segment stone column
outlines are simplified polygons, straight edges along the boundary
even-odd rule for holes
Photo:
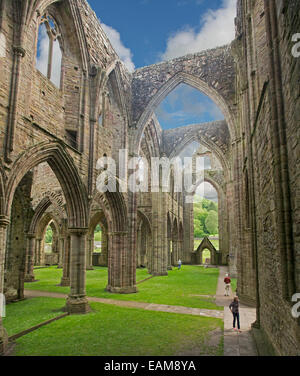
[[[62,269],[63,267],[63,252],[65,245],[65,238],[63,237],[62,236],[59,240],[59,246],[58,253],[59,251],[58,264],[58,269]]]
[[[6,245],[7,229],[9,224],[9,220],[8,217],[4,216],[0,216],[0,293],[2,298],[4,295],[4,273],[5,255]],[[2,323],[1,310],[0,313],[0,354],[4,352],[8,343],[8,336],[5,329],[4,328]]]
[[[68,236],[66,240],[65,238],[64,244],[65,246],[63,252],[63,275],[61,281],[61,286],[70,286],[70,237]]]
[[[94,247],[94,238],[87,238],[86,251],[86,270],[92,270],[94,269],[92,263],[92,259]]]
[[[136,262],[136,266],[139,267],[140,267],[141,263],[142,244],[142,229],[140,228],[137,233],[137,249]]]
[[[178,258],[182,260],[183,260],[183,240],[178,240]]]
[[[194,250],[194,231],[193,210],[193,204],[187,203],[185,201],[186,197],[184,195],[183,214],[184,238],[184,242],[183,246],[184,248],[182,258],[182,262],[185,264],[190,264],[192,260],[192,253]]]
[[[66,310],[71,314],[83,314],[88,313],[90,309],[86,295],[86,237],[87,229],[69,229],[70,235],[70,293],[67,299],[66,304]]]
[[[34,243],[36,243],[35,252],[35,265],[37,266],[41,266],[42,264],[41,257],[41,253],[42,239],[38,238],[36,238],[36,242]]]
[[[114,293],[127,294],[132,293],[136,293],[137,291],[135,280],[132,281],[128,276],[128,269],[132,268],[130,255],[128,255],[127,241],[128,233],[126,232],[113,232],[108,234],[109,236],[109,247],[110,251],[108,257],[108,280],[107,291]],[[136,266],[134,262],[134,270],[136,270]]]
[[[27,234],[27,245],[26,254],[25,275],[24,282],[33,282],[35,281],[34,272],[34,253],[36,245],[36,239],[34,234]]]
[[[108,236],[107,231],[104,227],[102,230],[101,251],[101,266],[108,266]]]
[[[160,188],[160,192],[152,193],[152,224],[153,229],[152,236],[153,251],[152,266],[151,274],[158,276],[164,276],[168,275],[168,256],[167,233],[167,220],[166,215],[167,211],[166,209],[167,197],[167,193],[163,193]]]
[[[171,254],[172,256],[171,249],[172,239],[170,238],[167,239],[168,247],[168,270],[172,270],[172,263]]]

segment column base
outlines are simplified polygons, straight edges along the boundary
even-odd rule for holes
[[[153,272],[152,275],[156,277],[157,276],[168,276],[168,272]]]
[[[65,287],[69,287],[70,285],[70,278],[64,278],[64,276],[61,280],[60,286]]]
[[[59,265],[58,264],[57,269],[63,269],[63,266]]]
[[[35,282],[35,276],[33,275],[29,275],[29,274],[25,276],[24,281],[24,282],[29,283]]]
[[[172,266],[168,266],[167,270],[173,270],[173,267]]]
[[[0,323],[0,355],[4,354],[5,350],[6,351],[8,344],[8,336],[6,331],[2,325],[2,323]]]
[[[69,296],[67,299],[65,308],[64,310],[70,314],[86,314],[90,312],[91,310],[87,299],[86,296]]]
[[[91,266],[87,267],[86,266],[86,270],[93,270],[95,269]]]
[[[139,292],[136,286],[126,287],[113,287],[108,285],[106,288],[106,291],[111,293],[122,294],[131,294]]]

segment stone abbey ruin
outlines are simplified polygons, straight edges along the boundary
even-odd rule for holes
[[[118,175],[116,192],[101,192],[97,187],[97,177],[107,167],[96,165],[102,156],[119,161],[119,150],[128,150],[125,159],[144,158],[151,167],[151,158],[176,158],[192,141],[200,144],[196,154],[210,157],[212,167],[204,172],[204,180],[212,184],[218,193],[220,250],[213,253],[214,264],[229,265],[230,274],[238,278],[238,294],[241,301],[256,307],[256,320],[253,324],[277,355],[300,355],[300,321],[291,314],[295,294],[300,293],[300,202],[299,198],[300,118],[300,59],[292,37],[300,31],[300,2],[296,0],[237,0],[236,39],[228,45],[138,69],[131,74],[120,60],[102,29],[96,15],[85,0],[0,0],[0,230],[0,293],[4,294],[7,302],[24,298],[24,281],[34,281],[34,266],[45,264],[44,245],[45,232],[48,224],[52,226],[55,262],[63,269],[62,286],[71,286],[65,309],[70,313],[84,314],[89,311],[85,287],[86,270],[93,267],[94,229],[100,223],[102,231],[102,252],[95,262],[108,267],[107,291],[128,295],[136,292],[136,267],[144,265],[153,276],[167,275],[169,269],[180,258],[184,264],[199,263],[200,257],[194,252],[193,204],[186,200],[186,193],[173,190],[174,172],[172,168],[168,182],[160,178],[156,192],[123,192],[120,188],[125,177]],[[172,90],[183,83],[200,90],[216,103],[224,115],[224,121],[192,125],[163,131],[154,113],[155,109]],[[40,27],[46,28],[49,37],[48,66],[43,74],[36,66],[38,36]],[[52,54],[56,47],[62,53],[59,81],[54,80]],[[8,337],[0,320],[0,352],[5,349]],[[163,187],[170,183],[169,193]]]

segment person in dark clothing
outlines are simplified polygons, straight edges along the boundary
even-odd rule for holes
[[[240,327],[240,323],[239,306],[239,302],[238,297],[235,297],[233,301],[229,306],[229,308],[231,311],[233,315],[233,329],[236,330],[235,325],[236,327],[236,322],[237,320],[238,331],[241,332]]]

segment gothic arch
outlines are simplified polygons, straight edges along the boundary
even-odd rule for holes
[[[235,139],[235,122],[229,107],[224,98],[218,90],[214,88],[207,82],[189,73],[186,73],[181,71],[181,72],[175,74],[165,82],[163,84],[155,93],[151,98],[145,107],[140,117],[137,121],[136,127],[137,131],[136,137],[134,143],[134,147],[138,150],[143,132],[146,126],[153,114],[155,110],[168,94],[176,88],[179,84],[184,83],[192,87],[201,91],[214,101],[223,113],[227,122],[231,139]]]
[[[38,0],[34,1],[26,0],[14,0],[14,8],[13,6],[15,24],[19,31],[15,34],[18,39],[19,37],[18,44],[16,40],[16,45],[21,46],[23,45],[24,36],[31,23],[35,16],[39,17],[45,12],[47,8],[57,3],[62,3],[58,0]],[[86,72],[88,69],[88,54],[87,45],[84,34],[81,29],[81,19],[78,15],[78,13],[75,8],[76,6],[72,0],[69,0],[64,3],[68,3],[70,11],[74,24],[76,32],[76,37],[79,47],[83,68]]]
[[[59,143],[51,142],[43,142],[29,149],[20,156],[13,164],[6,188],[6,201],[5,214],[9,217],[14,193],[23,176],[34,167],[43,162],[47,162],[55,174],[62,188],[66,202],[66,208],[68,216],[68,224],[69,228],[87,228],[87,224],[88,203],[86,190],[79,175],[76,167],[71,157]]]
[[[90,220],[89,224],[89,228],[88,235],[91,236],[92,236],[94,232],[96,227],[99,223],[106,228],[107,228],[107,221],[105,215],[103,211],[98,211],[98,212],[94,214]]]
[[[205,146],[212,151],[220,162],[224,171],[226,175],[229,175],[231,172],[230,166],[227,158],[223,150],[212,140],[208,137],[200,133],[198,129],[192,134],[188,134],[177,143],[171,152],[170,159],[171,159],[177,156],[189,145],[193,142],[197,142],[201,145]]]
[[[121,192],[119,192],[117,187],[117,192],[107,192],[103,193],[98,191],[94,194],[94,200],[99,204],[103,211],[106,219],[108,227],[110,232],[122,231],[126,232],[128,228],[127,223],[128,225],[127,216],[127,208],[125,202],[124,197]]]
[[[141,222],[144,222],[147,226],[149,230],[150,233],[152,233],[152,228],[151,223],[148,217],[142,210],[139,209],[137,210],[138,216]]]
[[[219,263],[219,253],[207,237],[205,237],[197,249],[194,253],[194,260],[196,257],[196,263],[198,264],[202,264],[202,255],[204,250],[207,249],[210,251],[211,255],[211,264],[214,265],[218,265]]]
[[[30,225],[29,231],[29,234],[35,234],[38,226],[42,217],[47,209],[51,204],[51,202],[49,198],[45,197],[39,204],[36,209]]]

